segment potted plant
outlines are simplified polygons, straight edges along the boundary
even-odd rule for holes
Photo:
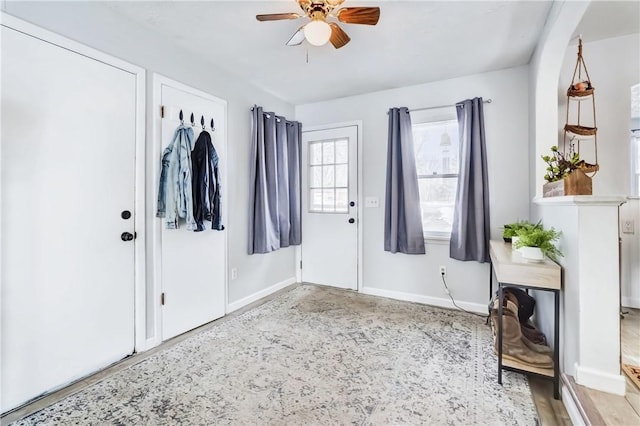
[[[517,222],[509,224],[505,224],[503,228],[503,240],[506,242],[511,242],[514,247],[518,239],[517,232],[524,229],[532,229],[537,227],[542,228],[541,222],[534,224],[526,220],[522,220]]]
[[[553,243],[559,240],[561,233],[553,228],[545,229],[541,226],[528,229],[522,229],[517,232],[518,240],[515,244],[515,249],[516,247],[524,258],[535,260],[542,260],[546,256],[555,261],[558,256],[563,256],[560,250]]]

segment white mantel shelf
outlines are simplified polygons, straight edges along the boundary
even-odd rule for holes
[[[621,205],[627,202],[628,198],[627,196],[619,195],[608,195],[604,196],[594,195],[577,195],[573,196],[547,197],[537,197],[533,199],[533,203],[539,205],[559,205],[563,206],[570,205],[588,205],[592,206],[605,205]]]

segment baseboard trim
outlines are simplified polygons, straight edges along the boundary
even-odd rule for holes
[[[295,277],[292,277],[287,279],[255,293],[244,298],[234,302],[228,303],[227,308],[227,314],[233,312],[246,306],[258,300],[268,296],[286,287],[296,283],[297,281]]]
[[[622,374],[612,374],[596,370],[586,367],[580,366],[576,364],[575,376],[575,380],[577,384],[593,389],[617,395],[624,396],[626,392],[626,380]]]
[[[631,308],[640,309],[640,298],[636,298],[626,297],[623,296],[621,302],[623,307],[627,307]]]
[[[561,378],[562,378],[561,394],[562,402],[568,414],[571,421],[574,426],[585,426],[590,423],[587,421],[586,416],[578,398],[573,388],[569,378],[566,374],[562,374]]]
[[[419,303],[439,307],[453,309],[457,309],[453,304],[449,298],[439,298],[411,293],[398,292],[370,287],[363,287],[360,291],[361,293],[376,296],[399,300]],[[456,304],[467,311],[481,314],[488,315],[487,306],[482,304],[473,303],[460,301],[456,301]]]

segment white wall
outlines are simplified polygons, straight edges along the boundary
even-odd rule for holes
[[[598,133],[598,159],[601,170],[593,177],[593,195],[630,195],[630,161],[631,155],[630,132],[631,106],[630,90],[633,85],[640,83],[640,32],[630,35],[583,43],[583,54],[595,91],[596,110]],[[640,246],[640,233],[635,230],[635,234],[620,234],[622,241],[622,301],[627,306],[640,307],[640,256],[638,255]],[[567,48],[560,74],[558,93],[558,119],[562,126],[565,120],[566,90],[570,83],[577,56],[577,40]],[[633,220],[639,226],[637,200],[631,200],[627,205],[623,205],[620,210],[620,220]],[[563,132],[559,131],[559,143],[562,143]],[[591,149],[590,143],[586,142],[584,148]],[[594,160],[592,156],[584,158],[588,161]]]
[[[500,228],[503,224],[528,217],[529,202],[528,181],[528,67],[524,66],[500,71],[317,103],[296,106],[296,119],[309,126],[356,120],[363,121],[363,146],[359,148],[363,159],[363,180],[361,188],[365,196],[377,196],[381,201],[379,208],[361,208],[364,232],[363,281],[365,287],[386,291],[410,294],[414,300],[446,299],[439,273],[438,265],[447,265],[447,280],[453,295],[457,300],[476,304],[477,309],[487,311],[489,266],[473,262],[461,262],[449,259],[449,244],[427,244],[427,254],[423,256],[393,254],[383,251],[384,209],[388,119],[386,113],[390,107],[406,106],[412,108],[454,104],[459,101],[478,96],[492,99],[493,103],[484,105],[489,175],[492,238],[501,238]]]
[[[295,277],[295,248],[289,248],[265,255],[247,256],[247,239],[250,143],[251,120],[250,107],[256,103],[287,117],[293,117],[294,109],[291,105],[216,68],[215,64],[204,61],[201,57],[178,48],[159,34],[153,34],[134,24],[97,3],[91,2],[5,2],[4,11],[15,16],[147,69],[147,105],[151,105],[152,85],[151,73],[156,72],[228,101],[228,182],[223,182],[223,191],[227,191],[229,202],[223,209],[227,209],[229,220],[225,225],[228,231],[229,251],[229,268],[238,268],[238,279],[229,282],[228,302],[236,302],[278,283]],[[150,145],[153,110],[147,109],[147,140]],[[158,300],[149,300],[148,320],[153,318],[153,308],[158,306]],[[149,202],[147,216],[149,224],[156,219],[151,210],[156,206]],[[148,182],[152,201],[157,187],[157,182]],[[147,167],[159,167],[159,163],[148,164]],[[149,333],[152,329],[152,324],[147,323]]]
[[[598,132],[598,159],[601,170],[593,177],[593,195],[629,195],[630,187],[630,131],[631,105],[630,90],[633,85],[640,83],[640,33],[630,35],[583,43],[583,55],[595,92],[596,113]],[[559,130],[564,126],[566,117],[566,91],[570,84],[577,57],[577,40],[567,47],[562,66],[558,86],[558,114]],[[586,149],[586,161],[592,161],[590,142],[583,142],[582,146]],[[588,124],[591,119],[591,105],[582,110],[587,113]],[[558,143],[562,144],[564,132],[560,131]]]

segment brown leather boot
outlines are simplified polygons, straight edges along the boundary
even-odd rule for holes
[[[553,367],[553,360],[547,353],[537,352],[528,347],[523,341],[517,313],[517,305],[507,299],[504,299],[503,318],[503,358],[513,360],[517,362],[541,368],[549,368]],[[492,325],[494,329],[494,349],[497,354],[498,351],[497,327],[498,313],[497,305],[499,303],[497,299],[491,313]]]

